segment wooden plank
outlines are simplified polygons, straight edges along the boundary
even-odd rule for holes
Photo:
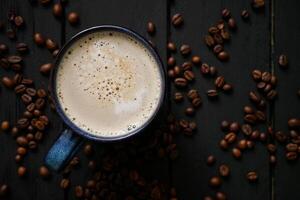
[[[275,104],[275,130],[281,130],[288,134],[288,128],[287,123],[288,119],[295,117],[300,118],[299,111],[300,113],[300,108],[299,104],[300,100],[296,93],[300,88],[300,78],[299,80],[300,70],[299,65],[297,61],[299,56],[297,44],[300,42],[300,38],[298,32],[300,25],[296,23],[292,23],[300,16],[298,9],[300,5],[298,1],[288,1],[284,2],[280,1],[275,1],[275,60],[275,72],[278,77],[279,82],[278,85],[278,91],[279,95],[278,100]],[[300,175],[299,168],[300,165],[299,160],[291,163],[286,160],[284,147],[281,146],[278,153],[278,163],[275,169],[275,189],[274,194],[277,199],[299,199],[300,195],[298,190],[297,183]],[[285,70],[280,69],[277,63],[277,59],[280,54],[286,54],[289,59],[289,68]]]
[[[121,1],[113,0],[108,2],[104,1],[91,0],[87,2],[82,0],[70,2],[66,8],[66,16],[72,11],[78,12],[80,16],[80,24],[74,28],[66,21],[66,38],[67,40],[75,34],[80,31],[93,26],[108,24],[123,26],[131,29],[151,40],[155,43],[162,59],[166,61],[166,53],[167,23],[167,1],[156,0],[154,1],[147,0],[142,2],[137,0]],[[148,162],[138,168],[144,173],[150,180],[157,179],[167,183],[169,179],[168,172],[168,163],[167,159],[156,159],[152,162]],[[71,181],[73,186],[80,184],[84,184],[90,178],[92,173],[87,167],[87,160],[83,154],[79,153],[80,160],[82,160],[82,168],[71,174]],[[152,39],[146,32],[146,26],[148,21],[153,21],[156,25],[157,30],[155,35]],[[107,154],[112,144],[105,145],[98,143],[93,143],[96,147],[97,151],[103,151]],[[94,159],[98,160],[98,166],[104,155],[99,155]],[[70,199],[74,199],[74,190],[72,189],[69,194]],[[130,145],[124,149],[126,151],[130,149]],[[128,165],[132,165],[136,167],[134,163],[128,163]],[[133,149],[138,150],[140,147]],[[148,140],[144,140],[145,144]],[[136,158],[130,158],[133,160]]]
[[[242,123],[243,110],[243,106],[249,104],[248,95],[251,89],[255,89],[255,85],[250,76],[251,71],[256,68],[263,70],[269,70],[269,4],[266,0],[266,7],[262,14],[254,13],[248,1],[178,1],[174,0],[171,9],[171,16],[176,13],[182,13],[184,20],[184,24],[182,28],[178,29],[171,28],[171,40],[175,42],[178,47],[183,43],[191,45],[193,55],[201,55],[202,61],[218,68],[220,74],[224,75],[226,80],[234,86],[234,94],[228,95],[221,93],[219,99],[215,101],[209,101],[206,96],[206,90],[214,88],[212,79],[204,78],[196,67],[193,69],[196,75],[196,80],[190,88],[197,88],[203,100],[203,105],[198,111],[194,119],[198,124],[198,129],[196,134],[191,139],[183,136],[178,136],[179,158],[172,163],[172,175],[174,186],[178,189],[179,199],[200,199],[207,195],[214,195],[214,190],[207,185],[210,177],[217,174],[217,168],[220,163],[227,163],[231,168],[231,177],[227,180],[225,180],[220,190],[227,194],[228,199],[269,199],[269,171],[268,156],[265,149],[261,144],[257,144],[254,150],[245,153],[241,161],[237,161],[232,157],[230,152],[224,152],[218,148],[218,143],[223,136],[219,127],[222,120],[237,121]],[[221,64],[203,42],[203,38],[207,33],[208,28],[213,25],[221,19],[220,12],[225,7],[229,9],[236,20],[239,28],[233,33],[230,43],[225,45],[225,49],[227,49],[231,56],[229,62]],[[188,118],[184,114],[184,110],[189,104],[187,98],[185,102],[179,105],[172,103],[172,109],[178,118]],[[245,177],[246,173],[251,170],[258,171],[259,177],[259,182],[253,185],[249,184]],[[205,162],[206,158],[209,154],[213,154],[217,159],[217,163],[210,169]],[[250,22],[246,23],[240,18],[240,13],[243,9],[247,9],[250,13]],[[180,55],[176,55],[177,63],[180,64],[184,61]],[[173,87],[173,92],[178,90]]]
[[[11,137],[4,140],[5,144],[5,156],[0,156],[7,159],[7,164],[5,173],[10,177],[7,180],[11,187],[12,192],[9,199],[63,199],[63,192],[58,189],[58,175],[54,175],[51,180],[47,181],[43,180],[39,177],[39,167],[43,164],[43,159],[46,153],[59,133],[62,123],[56,114],[50,111],[49,107],[45,110],[51,123],[50,128],[46,131],[44,139],[36,153],[30,153],[26,156],[24,164],[27,168],[28,172],[28,176],[23,179],[18,178],[16,173],[17,169],[14,159],[16,148],[15,142]],[[52,38],[60,44],[61,36],[61,23],[53,17],[51,6],[45,8],[39,5],[30,5],[28,1],[19,0],[15,2],[16,9],[18,14],[24,17],[25,23],[25,27],[19,30],[17,42],[24,42],[29,45],[30,52],[24,57],[25,61],[24,76],[34,80],[36,88],[43,88],[47,90],[48,86],[48,78],[40,74],[39,69],[39,65],[53,61],[52,55],[45,49],[36,46],[33,41],[33,34],[36,32],[40,32],[46,37]],[[3,112],[3,118],[9,116],[14,124],[25,109],[23,105],[13,92],[4,90],[2,92],[1,115]],[[15,46],[16,42],[10,42],[11,52],[15,52]],[[3,14],[6,15],[10,7],[2,7]],[[4,1],[3,4],[12,4],[13,1]],[[1,71],[1,73],[6,74],[6,72]]]

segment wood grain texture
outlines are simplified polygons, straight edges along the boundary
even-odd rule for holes
[[[274,32],[275,40],[275,73],[278,77],[279,82],[278,85],[278,89],[279,97],[275,104],[275,130],[281,130],[288,134],[288,128],[287,123],[288,119],[295,117],[300,118],[300,100],[296,93],[300,87],[300,81],[299,77],[300,73],[300,69],[298,60],[299,54],[297,49],[300,41],[299,33],[300,27],[299,23],[294,23],[300,16],[298,9],[300,5],[298,1],[275,1],[275,34]],[[281,147],[278,152],[278,163],[275,169],[275,182],[274,195],[276,199],[294,200],[300,198],[299,189],[297,185],[300,176],[299,167],[299,160],[294,163],[287,162],[284,153],[284,149]],[[277,63],[277,59],[280,54],[286,54],[289,59],[289,68],[285,70],[280,69]]]
[[[222,138],[223,134],[220,129],[220,123],[223,119],[242,122],[243,106],[250,103],[248,99],[248,92],[256,87],[251,78],[250,73],[252,69],[257,68],[264,70],[269,70],[269,14],[268,1],[266,7],[262,14],[254,14],[248,1],[222,1],[175,1],[171,7],[171,15],[178,12],[183,14],[184,20],[184,26],[180,29],[171,29],[171,40],[176,42],[178,47],[184,43],[191,45],[193,50],[192,54],[201,56],[203,61],[218,68],[220,73],[225,76],[226,81],[234,85],[234,92],[229,95],[222,93],[217,101],[208,101],[206,94],[206,90],[214,88],[213,80],[204,78],[197,67],[193,69],[197,77],[195,83],[189,88],[197,88],[203,100],[203,105],[196,114],[196,120],[198,124],[198,132],[191,138],[187,138],[183,136],[178,138],[179,154],[179,159],[174,161],[172,167],[173,169],[172,174],[174,186],[178,189],[180,199],[201,199],[205,195],[214,194],[213,190],[209,188],[208,181],[210,177],[217,174],[217,166],[222,163],[230,164],[232,171],[231,177],[225,181],[220,190],[225,192],[229,199],[269,199],[269,168],[268,164],[267,153],[261,144],[255,145],[255,150],[244,154],[241,161],[237,161],[232,157],[230,152],[224,152],[218,148],[218,141]],[[229,44],[224,45],[226,50],[230,53],[231,57],[229,63],[222,63],[217,60],[213,53],[208,50],[203,41],[203,36],[207,33],[207,29],[221,19],[220,13],[221,9],[225,7],[229,9],[236,20],[238,25],[238,29],[232,33],[232,38]],[[251,185],[247,181],[245,177],[247,171],[256,170],[259,175],[259,183]],[[172,103],[172,109],[176,114],[178,118],[186,118],[183,113],[188,101],[180,105]],[[251,21],[247,23],[243,22],[240,16],[241,9],[249,9]],[[217,159],[217,164],[210,168],[205,163],[206,158],[209,154],[213,154]],[[180,55],[175,55],[180,65],[183,61]]]

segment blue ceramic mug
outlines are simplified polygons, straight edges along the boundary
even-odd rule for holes
[[[164,101],[166,91],[165,84],[165,72],[160,58],[157,53],[152,47],[149,42],[144,39],[143,37],[129,29],[123,27],[108,25],[103,25],[101,26],[93,27],[85,30],[77,34],[68,41],[60,51],[55,62],[55,66],[51,74],[50,81],[51,87],[51,91],[54,102],[57,112],[68,128],[64,129],[61,134],[49,151],[45,158],[45,164],[51,169],[56,171],[62,168],[67,161],[69,161],[79,148],[85,139],[95,140],[101,142],[107,142],[123,140],[139,133],[147,127],[148,127],[158,113],[161,108]],[[140,42],[142,45],[148,49],[149,53],[151,53],[159,66],[159,69],[162,81],[161,94],[157,107],[152,116],[141,126],[124,135],[117,136],[111,137],[105,137],[92,134],[80,128],[74,123],[70,120],[63,110],[59,102],[56,89],[56,78],[59,65],[63,57],[73,43],[79,39],[89,34],[102,31],[111,31],[124,33]]]

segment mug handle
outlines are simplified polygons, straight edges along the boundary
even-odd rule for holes
[[[55,171],[61,170],[63,166],[70,160],[80,147],[83,142],[83,138],[79,136],[69,129],[65,129],[59,137],[55,142],[47,154],[44,161],[46,166]]]

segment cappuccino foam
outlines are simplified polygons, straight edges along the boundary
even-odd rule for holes
[[[154,114],[158,107],[160,99],[162,95],[162,76],[159,68],[160,66],[155,59],[153,54],[142,44],[134,38],[126,34],[115,31],[101,31],[84,36],[72,44],[62,57],[57,73],[56,80],[56,90],[59,102],[65,114],[77,127],[94,135],[105,137],[114,137],[128,134],[144,125]]]

